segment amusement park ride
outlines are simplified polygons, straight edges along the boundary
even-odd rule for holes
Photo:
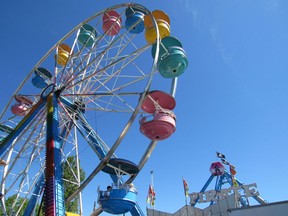
[[[210,176],[199,193],[193,193],[189,194],[190,198],[190,202],[191,206],[195,206],[198,203],[210,203],[210,206],[214,204],[219,200],[228,198],[231,195],[233,195],[235,199],[235,207],[237,208],[241,207],[250,206],[250,201],[249,203],[248,197],[252,197],[258,204],[263,205],[268,204],[264,199],[260,197],[259,192],[255,190],[256,184],[245,185],[235,177],[236,172],[235,167],[231,164],[225,159],[221,158],[224,163],[229,166],[229,172],[225,169],[224,165],[220,162],[213,162],[210,167],[211,176]],[[215,182],[214,190],[206,190],[213,181],[213,178]],[[224,185],[229,186],[229,188],[223,188]],[[223,154],[217,153],[221,155]]]
[[[173,110],[176,105],[174,97],[177,85],[177,77],[183,73],[188,65],[187,57],[180,41],[170,35],[170,19],[162,10],[151,11],[138,4],[127,3],[114,6],[97,13],[79,24],[51,48],[35,66],[16,90],[11,98],[0,114],[0,124],[1,194],[1,211],[6,215],[18,215],[23,211],[25,216],[38,214],[38,211],[43,210],[43,214],[49,216],[75,215],[66,211],[65,206],[73,200],[78,200],[80,208],[77,215],[82,215],[82,191],[100,171],[110,175],[113,183],[108,199],[99,189],[99,207],[96,211],[97,215],[103,211],[113,214],[123,214],[129,211],[133,216],[144,215],[136,201],[137,192],[132,183],[147,161],[158,141],[166,139],[176,130],[176,120]],[[141,132],[150,143],[142,154],[138,165],[127,159],[118,158],[115,153],[124,141],[128,132],[134,133],[133,128],[138,117],[140,125],[135,132]],[[91,171],[84,180],[80,180],[80,161],[86,159],[84,152],[88,149],[95,157],[88,160],[99,162],[88,163]],[[63,179],[62,163],[67,163],[67,157],[74,157],[78,169],[71,171],[74,180]],[[150,90],[156,76],[165,83],[169,83],[171,91],[168,93],[163,90]],[[64,197],[65,191],[64,181],[78,186],[69,197]],[[12,204],[6,201],[11,195],[15,198]],[[95,120],[102,128],[94,128]],[[86,165],[81,165],[84,170]]]

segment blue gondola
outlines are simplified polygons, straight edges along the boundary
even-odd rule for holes
[[[129,190],[128,186],[126,187],[123,186],[123,188],[116,188],[111,190],[109,194],[109,197],[105,195],[106,191],[101,191],[99,192],[100,194],[98,202],[101,204],[101,208],[106,212],[112,214],[123,214],[129,212],[135,205],[136,204],[137,192],[136,190],[132,191]]]
[[[134,34],[138,34],[142,32],[143,32],[144,28],[145,28],[144,23],[144,17],[146,13],[145,11],[134,7],[128,7],[125,12],[126,17],[125,26],[126,29],[129,30],[130,33]]]
[[[47,69],[39,67],[40,68],[37,68],[34,72],[35,76],[32,79],[32,84],[36,87],[42,89],[46,87],[48,85],[49,81],[52,77],[52,75]]]
[[[159,57],[157,63],[157,68],[161,75],[165,78],[172,78],[180,76],[186,69],[188,65],[188,60],[185,52],[180,41],[174,37],[168,36],[161,40],[161,43],[159,49]],[[152,57],[155,58],[156,49],[156,45],[155,43],[152,47]]]
[[[137,191],[133,184],[126,184],[121,182],[120,179],[122,175],[129,174],[131,175],[139,172],[138,166],[130,161],[123,159],[116,158],[112,158],[108,163],[108,165],[101,170],[111,175],[117,175],[117,184],[113,186],[112,190],[106,191],[98,191],[99,195],[98,202],[101,206],[102,210],[108,213],[113,214],[123,214],[129,212],[135,206],[136,202],[137,195]]]

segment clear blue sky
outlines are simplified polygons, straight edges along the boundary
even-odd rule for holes
[[[180,39],[188,55],[189,66],[185,73],[179,78],[176,99],[177,130],[170,139],[159,142],[150,159],[141,173],[134,182],[139,191],[138,201],[144,212],[146,205],[145,201],[150,180],[150,171],[154,170],[154,180],[156,195],[156,209],[173,213],[185,204],[181,177],[185,178],[189,185],[189,192],[198,192],[210,176],[209,168],[211,163],[218,160],[214,152],[219,151],[226,155],[227,159],[236,166],[236,178],[245,183],[257,183],[260,195],[269,202],[288,200],[288,190],[285,183],[288,178],[287,163],[288,141],[288,105],[287,101],[288,87],[287,83],[288,77],[288,2],[284,0],[225,0],[206,0],[136,1],[151,10],[159,9],[165,11],[171,18],[171,35]],[[1,70],[0,89],[0,108],[4,107],[16,88],[42,56],[60,39],[69,31],[85,19],[104,8],[123,2],[118,0],[89,0],[33,1],[7,1],[0,7],[0,26],[1,30],[0,55]],[[91,198],[85,205],[85,215],[89,214],[97,195],[89,193]],[[92,184],[92,190],[96,192],[98,185],[105,188],[108,183],[101,181],[101,177]]]

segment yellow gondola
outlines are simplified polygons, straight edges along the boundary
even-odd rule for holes
[[[170,35],[170,19],[168,15],[164,12],[160,10],[155,10],[151,13],[153,14],[147,14],[144,18],[144,25],[146,30],[145,33],[145,38],[148,43],[151,44],[155,43],[157,39],[157,34],[156,29],[154,26],[153,21],[151,15],[155,18],[159,31],[160,38],[163,38]]]
[[[60,44],[57,48],[56,63],[62,66],[65,66],[66,65],[70,55],[71,49],[68,45],[64,44]]]

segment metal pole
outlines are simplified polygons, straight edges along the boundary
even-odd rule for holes
[[[80,166],[79,159],[79,154],[78,143],[78,139],[77,134],[76,127],[74,127],[75,140],[76,146],[76,158],[77,174],[78,186],[82,185],[81,184]],[[79,210],[80,210],[79,214],[82,215],[83,211],[82,200],[82,192],[79,192]]]
[[[61,151],[60,147],[58,127],[59,124],[58,119],[58,112],[57,101],[56,96],[51,93],[47,99],[47,126],[46,149],[46,160],[45,179],[44,202],[45,211],[45,215],[54,216],[65,216],[64,195],[63,185],[62,180],[61,155]]]
[[[154,198],[155,200],[154,193],[155,193],[154,186],[154,180],[153,171],[150,171],[151,185],[153,191],[151,192],[153,193],[151,199],[152,197],[152,201],[151,202],[153,210],[153,215],[154,213],[154,207],[155,209],[154,205],[155,207]]]

